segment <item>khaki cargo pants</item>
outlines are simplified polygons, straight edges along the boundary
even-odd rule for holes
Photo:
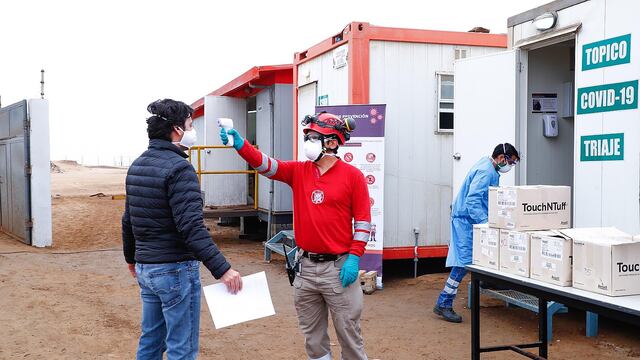
[[[305,346],[308,357],[312,360],[332,360],[328,330],[328,314],[331,313],[333,322],[342,351],[342,360],[367,360],[360,326],[360,318],[363,307],[363,294],[358,280],[345,288],[343,288],[339,277],[340,270],[347,256],[345,255],[335,261],[321,262],[316,263],[305,257],[300,257],[300,268],[294,281],[294,300],[299,322],[299,326],[305,337]]]

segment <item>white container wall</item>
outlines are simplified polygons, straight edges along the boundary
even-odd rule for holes
[[[322,96],[327,96],[327,105],[348,104],[349,99],[348,92],[348,76],[349,64],[334,69],[333,54],[336,51],[347,51],[349,45],[345,44],[335,49],[310,60],[298,66],[298,86],[299,90],[298,103],[298,125],[306,115],[313,115],[315,112],[315,106],[318,105],[317,99]],[[298,154],[303,154],[302,147],[302,127],[298,126]]]
[[[199,116],[201,117],[193,118],[193,126],[196,131],[197,137],[197,145],[203,145],[205,144],[204,139],[205,135],[204,122],[204,116]],[[195,152],[192,154],[193,158],[189,160],[197,167],[197,157],[196,159],[197,154]]]
[[[450,242],[449,210],[452,199],[452,133],[437,131],[438,112],[437,103],[438,73],[453,73],[456,50],[469,56],[476,56],[505,50],[500,48],[385,41],[370,41],[369,104],[387,104],[385,122],[385,219],[384,230],[385,248],[413,246],[415,242],[414,227],[419,229],[418,246],[446,245]],[[313,113],[316,105],[340,105],[349,103],[348,65],[334,69],[333,53],[349,45],[344,45],[298,65],[298,122],[306,114]],[[298,151],[302,155],[301,126],[299,126]]]
[[[272,87],[265,89],[256,95],[256,143],[261,151],[268,155],[281,160],[290,160],[294,157],[292,144],[293,138],[293,119],[292,110],[293,106],[292,85],[277,84]],[[286,184],[275,181],[274,186],[274,197],[273,212],[292,212],[292,195],[291,188]],[[269,210],[270,204],[270,194],[271,180],[263,176],[259,176],[259,188],[258,207],[263,210]],[[273,89],[274,96],[273,103],[275,103],[272,114],[270,95]],[[272,154],[272,139],[275,145]],[[271,121],[273,113],[273,128]]]
[[[195,123],[197,133],[202,128],[202,142],[207,145],[222,145],[219,135],[219,130],[217,119],[221,117],[234,119],[234,127],[242,134],[246,133],[246,121],[247,115],[246,100],[221,96],[209,96],[205,96],[204,117]],[[202,175],[202,188],[205,193],[205,206],[235,206],[247,204],[247,175],[243,174],[233,175]],[[233,149],[211,149],[202,151],[201,156],[202,169],[208,171],[246,170],[247,166],[245,161],[241,159]],[[194,164],[197,169],[197,153],[194,152]]]
[[[370,103],[387,104],[385,130],[385,247],[413,246],[415,242],[413,228],[420,229],[418,246],[445,245],[449,243],[450,233],[449,207],[452,201],[452,133],[438,133],[437,89],[438,85],[437,73],[454,73],[455,50],[466,50],[467,56],[477,56],[504,50],[499,48],[379,41],[371,41],[370,46]]]
[[[30,128],[30,151],[31,167],[32,171],[31,176],[31,215],[33,220],[32,237],[32,245],[38,247],[52,246],[52,216],[51,193],[50,148],[49,115],[49,104],[48,100],[38,99],[32,99],[28,101],[31,125]]]
[[[271,155],[272,149],[271,142],[275,142],[274,157],[283,160],[291,160],[293,156],[293,149],[291,145],[293,140],[293,116],[291,110],[293,106],[292,84],[277,84],[259,92],[256,96],[255,130],[256,144],[260,150],[266,154]],[[197,145],[221,145],[217,120],[220,116],[234,119],[234,127],[242,134],[251,137],[247,132],[248,120],[252,114],[247,114],[248,100],[225,96],[206,96],[204,107],[204,115],[193,120],[198,137]],[[226,175],[214,175],[202,174],[202,189],[205,194],[205,206],[247,206],[251,200],[247,196],[252,189],[248,189],[248,174]],[[201,151],[201,166],[203,171],[249,170],[248,165],[231,149],[209,149]],[[292,212],[292,199],[291,190],[288,185],[277,182],[274,185],[274,200],[273,211],[278,212]],[[270,206],[270,180],[262,176],[258,176],[258,208],[267,211]],[[197,151],[193,151],[191,162],[197,170],[198,164]],[[272,90],[274,95],[274,103],[273,112],[270,104]]]
[[[595,86],[610,88],[610,84],[637,81],[640,77],[640,67],[637,62],[640,57],[640,46],[636,43],[640,34],[640,24],[637,20],[637,14],[640,10],[640,2],[617,0],[590,0],[558,11],[557,29],[580,24],[575,37],[575,68],[574,149],[574,227],[587,227],[614,226],[628,233],[640,232],[640,123],[640,114],[637,106],[638,86],[628,85],[621,94],[616,88],[616,95],[624,100],[614,100],[618,105],[626,100],[628,105],[635,102],[636,106],[630,106],[626,109],[615,106],[609,109],[593,111],[589,105],[587,88]],[[630,34],[628,49],[630,62],[610,65],[597,68],[584,67],[585,45],[609,39]],[[597,161],[588,161],[585,156],[590,150],[588,141],[596,136],[621,139],[620,154]],[[516,46],[521,40],[541,34],[529,20],[510,28],[510,46]],[[584,98],[579,97],[582,93],[586,94]]]

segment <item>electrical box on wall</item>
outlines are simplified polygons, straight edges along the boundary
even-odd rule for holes
[[[562,101],[562,118],[570,118],[574,116],[574,91],[573,82],[563,82]]]
[[[557,117],[555,114],[542,114],[543,124],[543,135],[548,138],[557,137],[559,133]]]

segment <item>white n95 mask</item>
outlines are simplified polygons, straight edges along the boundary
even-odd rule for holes
[[[314,161],[318,161],[322,157],[322,153],[323,149],[322,142],[318,140],[314,141],[312,140],[308,140],[304,142],[303,148],[305,155],[309,160]]]
[[[184,131],[183,136],[179,144],[184,147],[188,149],[195,145],[197,141],[197,134],[195,128],[190,129],[192,130]]]
[[[513,165],[507,163],[507,164],[500,166],[499,165],[498,171],[501,173],[506,173],[510,171],[512,169]]]

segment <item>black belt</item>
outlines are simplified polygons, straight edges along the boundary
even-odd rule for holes
[[[302,254],[302,256],[307,258],[314,262],[322,262],[335,261],[341,256],[345,254],[342,254],[338,255],[334,254],[326,254],[312,253],[305,251]]]

